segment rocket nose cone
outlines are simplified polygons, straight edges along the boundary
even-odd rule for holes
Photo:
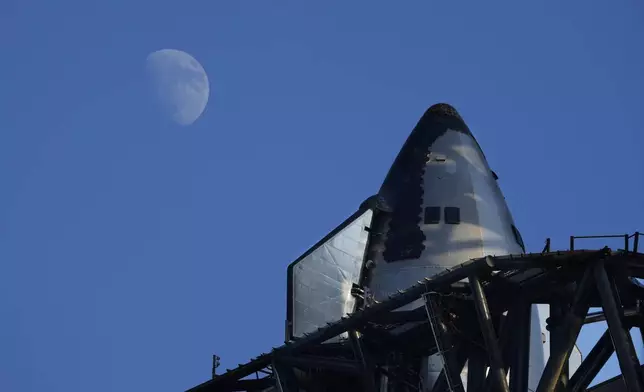
[[[437,129],[441,129],[445,126],[451,129],[466,133],[472,136],[471,132],[460,115],[454,107],[445,103],[439,103],[431,106],[424,114],[419,124],[423,128],[427,130],[434,131]]]
[[[467,135],[476,141],[466,124],[454,107],[445,103],[437,103],[427,109],[406,140],[387,174],[378,194],[384,200],[384,204],[392,211],[408,202],[408,197],[412,198],[423,194],[424,191],[409,184],[416,184],[420,187],[428,160],[428,153],[432,151],[435,142],[449,131],[461,133]],[[411,197],[405,192],[411,192]]]
[[[444,103],[439,103],[431,106],[427,111],[427,113],[437,116],[452,118],[462,121],[461,117],[454,107],[448,104]]]

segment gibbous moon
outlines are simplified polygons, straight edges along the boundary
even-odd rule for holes
[[[179,50],[171,49],[162,49],[148,55],[146,61],[146,70],[156,96],[164,111],[179,125],[186,126],[195,122],[203,112],[208,102],[210,89],[207,75],[204,69],[196,59],[187,53]]]

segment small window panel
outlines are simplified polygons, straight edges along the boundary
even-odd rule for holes
[[[446,155],[441,154],[431,153],[431,152],[426,155],[426,162],[439,163],[445,163],[447,159]]]
[[[512,226],[512,230],[515,237],[515,239],[518,245],[522,248],[523,252],[525,252],[525,246],[521,235],[517,228],[513,225]]]
[[[449,224],[459,224],[460,222],[460,208],[456,207],[445,207],[445,222]]]
[[[431,206],[433,207],[427,207],[425,208],[424,217],[424,223],[427,224],[438,224],[440,221],[440,213],[441,215],[440,207],[435,207]]]

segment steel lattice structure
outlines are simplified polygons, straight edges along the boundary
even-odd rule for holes
[[[189,390],[194,392],[209,391],[378,391],[385,384],[388,391],[424,391],[419,382],[418,359],[441,351],[445,366],[432,391],[501,391],[524,392],[528,390],[530,319],[530,304],[540,303],[551,304],[551,316],[548,320],[548,329],[551,333],[550,353],[536,392],[557,391],[644,391],[644,370],[638,361],[629,330],[637,327],[644,338],[644,286],[636,280],[644,278],[644,254],[638,252],[639,233],[624,236],[625,249],[575,250],[575,237],[571,237],[571,250],[551,252],[549,239],[542,253],[488,257],[468,261],[446,272],[427,278],[389,298],[343,318],[301,338],[288,341],[283,345]],[[574,373],[568,374],[567,362],[583,324],[606,320],[608,328]],[[588,389],[589,385],[613,353],[617,355],[622,375]],[[420,298],[424,300],[424,306],[408,311],[395,310]],[[467,388],[463,387],[460,373],[467,361]],[[347,337],[332,344],[327,341],[340,335]],[[594,307],[601,308],[601,312],[588,312]]]

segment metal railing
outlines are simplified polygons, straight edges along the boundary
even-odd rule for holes
[[[635,232],[634,234],[608,235],[581,236],[570,236],[570,250],[573,251],[575,250],[575,239],[588,239],[611,238],[624,238],[624,252],[631,252],[630,243],[630,239],[633,238],[633,243],[632,252],[637,254],[638,250],[640,232]],[[544,248],[544,253],[547,248],[549,252],[550,239],[548,237],[546,244],[546,248]]]

